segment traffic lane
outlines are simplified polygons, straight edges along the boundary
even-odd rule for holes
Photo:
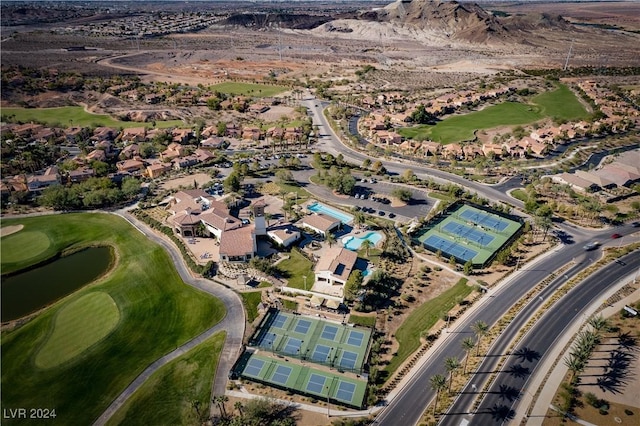
[[[476,413],[482,420],[483,424],[501,424],[511,418],[515,412],[515,408],[522,391],[526,389],[527,382],[542,362],[545,355],[563,333],[565,329],[581,315],[584,307],[598,300],[606,290],[609,284],[618,280],[636,271],[640,262],[640,251],[636,251],[620,259],[622,263],[614,262],[590,276],[578,287],[572,289],[541,317],[515,348],[514,353],[520,354],[515,359],[508,362],[486,394]]]
[[[396,425],[395,418],[401,417],[405,419],[407,423],[412,425],[418,422],[424,409],[435,396],[435,392],[429,388],[429,378],[436,374],[446,374],[444,367],[444,359],[451,356],[460,358],[464,355],[460,342],[464,337],[475,336],[471,329],[472,325],[478,321],[483,321],[491,326],[508,311],[511,306],[519,300],[532,288],[553,272],[584,252],[580,249],[573,247],[563,247],[545,259],[542,263],[529,268],[523,268],[521,278],[512,280],[477,303],[483,303],[482,308],[474,311],[459,324],[455,323],[452,333],[446,334],[447,338],[442,344],[441,348],[443,356],[436,358],[430,358],[428,363],[416,373],[411,382],[422,383],[421,386],[411,387],[407,386],[399,392],[394,400],[390,402],[378,417],[375,424],[392,426]]]
[[[513,340],[535,312],[539,309],[543,302],[547,300],[559,287],[567,281],[567,277],[572,276],[588,266],[588,263],[580,262],[555,279],[530,300],[515,317],[509,324],[490,348],[490,353],[485,355],[480,365],[475,373],[469,378],[469,382],[472,383],[479,389],[483,388],[490,375],[496,368],[503,354],[505,354]],[[460,419],[453,414],[465,414],[469,413],[477,394],[476,392],[463,391],[455,400],[440,423],[441,426],[454,426],[458,424]]]

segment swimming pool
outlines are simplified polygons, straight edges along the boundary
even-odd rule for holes
[[[382,235],[377,232],[371,231],[361,237],[349,236],[343,238],[342,241],[344,247],[350,250],[355,251],[359,249],[365,239],[371,242],[373,247],[382,239]]]
[[[350,215],[317,202],[316,202],[306,207],[311,211],[316,213],[320,213],[328,215],[340,220],[343,224],[347,224],[353,221],[353,216]]]

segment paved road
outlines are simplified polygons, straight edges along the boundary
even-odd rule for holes
[[[440,424],[445,425],[459,425],[463,418],[470,420],[471,424],[492,425],[500,425],[508,423],[514,416],[516,407],[530,379],[543,362],[548,352],[562,337],[566,329],[575,321],[579,321],[584,307],[604,299],[603,295],[611,284],[637,271],[640,260],[640,250],[621,258],[622,263],[614,262],[590,276],[552,306],[535,324],[516,346],[511,356],[499,373],[489,389],[482,396],[482,401],[474,416],[469,414],[469,407],[477,395],[475,392],[463,393],[449,413]],[[520,329],[511,327],[510,331],[505,331],[500,339],[509,342],[515,338]],[[492,354],[496,359],[505,352],[506,347],[492,348]],[[493,367],[484,368],[484,363],[480,371],[493,371]],[[478,390],[482,387],[478,384]]]
[[[436,374],[446,374],[444,363],[445,359],[452,356],[461,359],[464,355],[460,342],[467,337],[475,337],[470,325],[482,320],[490,326],[503,316],[509,308],[519,300],[531,289],[553,272],[557,271],[574,260],[575,265],[562,274],[562,276],[548,287],[559,284],[594,262],[601,255],[601,249],[585,252],[581,244],[574,244],[561,245],[547,256],[527,265],[494,290],[490,291],[480,303],[479,307],[472,312],[462,321],[455,324],[451,333],[445,335],[437,351],[431,355],[428,362],[421,366],[403,388],[398,391],[394,398],[373,423],[378,425],[415,424],[419,419],[423,410],[435,395],[429,384],[429,378]],[[605,230],[595,234],[596,238],[604,239],[611,231]],[[629,226],[619,229],[623,233],[628,233],[633,228]],[[535,297],[547,297],[549,291],[545,291]],[[616,244],[615,239],[606,244]]]
[[[226,331],[226,337],[213,384],[212,395],[220,395],[225,393],[228,373],[233,365],[241,350],[245,326],[245,318],[243,306],[239,296],[235,292],[224,286],[205,279],[194,277],[191,273],[184,261],[181,254],[174,244],[161,236],[150,230],[144,224],[128,213],[120,211],[116,213],[127,220],[148,238],[165,248],[184,282],[221,300],[226,308],[226,315],[222,321],[193,339],[157,360],[148,367],[120,394],[96,421],[93,425],[104,425],[135,391],[140,388],[149,377],[160,368],[198,345],[219,331]],[[213,403],[210,408],[213,415]]]

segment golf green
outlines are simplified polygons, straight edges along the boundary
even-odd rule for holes
[[[55,319],[53,331],[35,358],[36,367],[45,368],[51,368],[70,360],[79,355],[87,349],[107,336],[117,326],[120,316],[118,308],[114,300],[106,292],[94,292],[83,296],[60,309]]]
[[[16,272],[64,253],[96,245],[112,247],[117,260],[109,273],[93,284],[83,287],[43,310],[27,323],[11,331],[2,331],[1,352],[1,375],[2,389],[0,404],[4,407],[44,407],[56,410],[56,422],[63,424],[92,424],[117,396],[149,365],[219,322],[225,316],[225,308],[220,300],[185,284],[178,274],[171,259],[162,247],[145,238],[123,218],[106,213],[71,213],[67,214],[2,220],[5,226],[23,224],[26,230],[44,233],[51,243],[48,249],[31,262],[15,262],[9,265]],[[3,419],[2,424],[27,424],[16,419]],[[3,273],[5,266],[5,238],[3,238]]]
[[[24,262],[36,257],[49,248],[50,242],[49,238],[44,232],[36,231],[23,230],[2,238],[2,263]]]

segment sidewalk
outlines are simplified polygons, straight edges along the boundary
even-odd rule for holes
[[[568,328],[559,342],[551,351],[542,365],[537,369],[538,373],[531,378],[530,389],[541,389],[533,407],[529,410],[534,398],[529,391],[522,396],[522,401],[518,406],[512,424],[521,424],[525,422],[529,426],[542,426],[546,418],[546,414],[559,387],[568,370],[561,360],[569,349],[568,344],[580,330],[590,317],[596,313],[602,304],[601,299],[583,309],[583,315]],[[636,288],[634,292],[599,312],[605,318],[614,315],[622,309],[624,305],[640,299],[640,288]],[[608,299],[635,278],[636,271],[610,287],[603,298]]]

